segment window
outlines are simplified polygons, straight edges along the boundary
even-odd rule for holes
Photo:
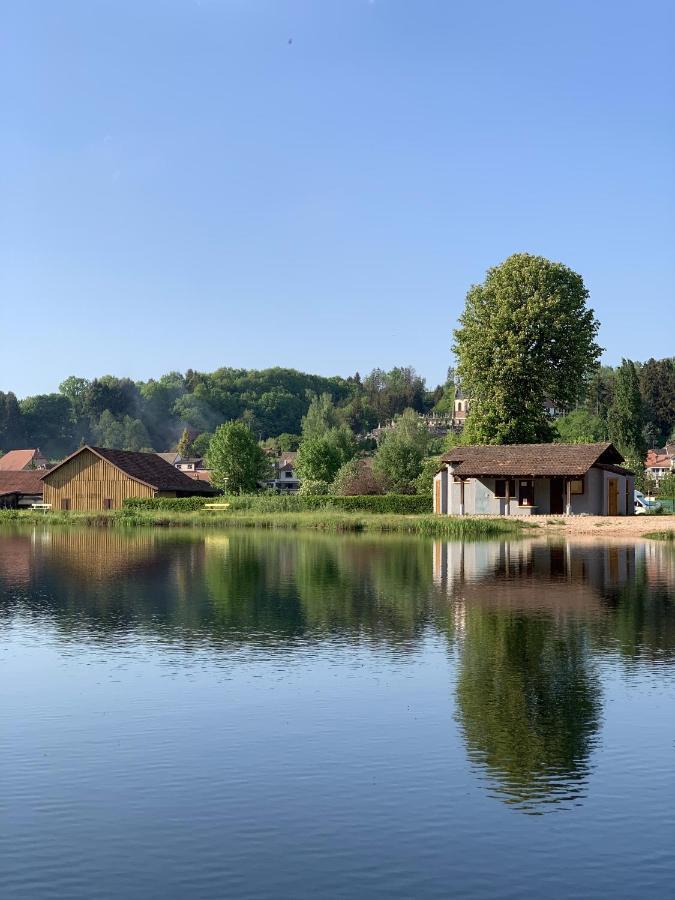
[[[570,489],[571,495],[582,495],[584,492],[584,479],[583,478],[579,479],[574,479],[570,481]]]
[[[112,499],[106,497],[103,501],[103,508],[104,510],[108,510],[112,508]]]
[[[293,473],[289,471],[288,470],[285,474],[285,476],[288,480],[289,479],[293,477]]]
[[[530,507],[534,506],[534,482],[531,480],[519,480],[519,506],[524,507]]]
[[[70,498],[62,498],[61,501],[61,510],[70,510],[71,508],[71,502]]]
[[[500,499],[506,499],[507,480],[503,479],[497,479],[495,482],[495,498]],[[509,497],[514,499],[516,495],[515,484],[515,480],[508,480],[509,490]]]

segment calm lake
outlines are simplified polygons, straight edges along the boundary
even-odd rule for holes
[[[534,541],[463,543],[401,538],[347,537],[260,532],[224,533],[45,529],[0,529],[0,895],[9,898],[404,898],[625,898],[674,896],[675,870],[675,548],[662,544],[550,544]]]

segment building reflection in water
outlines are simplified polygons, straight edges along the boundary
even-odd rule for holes
[[[628,607],[638,594],[641,612],[653,602],[665,613],[650,635],[672,659],[673,617],[667,594],[673,582],[659,559],[663,555],[673,563],[665,548],[654,549],[644,544],[550,544],[535,541],[483,543],[435,542],[433,550],[434,581],[450,602],[451,631],[458,645],[457,716],[471,761],[478,767],[496,795],[526,811],[538,813],[580,802],[587,790],[601,714],[601,689],[596,667],[596,652],[622,649],[616,633],[618,618],[611,612]],[[624,649],[631,655],[644,648],[645,630],[637,616],[635,634],[625,636]],[[655,590],[651,596],[647,589],[650,574]]]

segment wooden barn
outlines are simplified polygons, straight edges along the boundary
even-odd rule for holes
[[[208,496],[219,492],[210,483],[194,480],[154,453],[134,452],[88,446],[81,448],[43,476],[44,502],[59,510],[101,510],[121,508],[126,498]]]

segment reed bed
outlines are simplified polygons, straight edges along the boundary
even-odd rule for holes
[[[243,510],[223,511],[186,511],[124,509],[104,512],[0,510],[0,522],[9,521],[31,524],[60,525],[92,527],[152,527],[297,529],[306,529],[337,533],[348,532],[407,533],[430,537],[485,538],[506,535],[516,535],[537,526],[531,522],[504,519],[345,512],[325,509],[305,512],[276,512],[266,513]]]

